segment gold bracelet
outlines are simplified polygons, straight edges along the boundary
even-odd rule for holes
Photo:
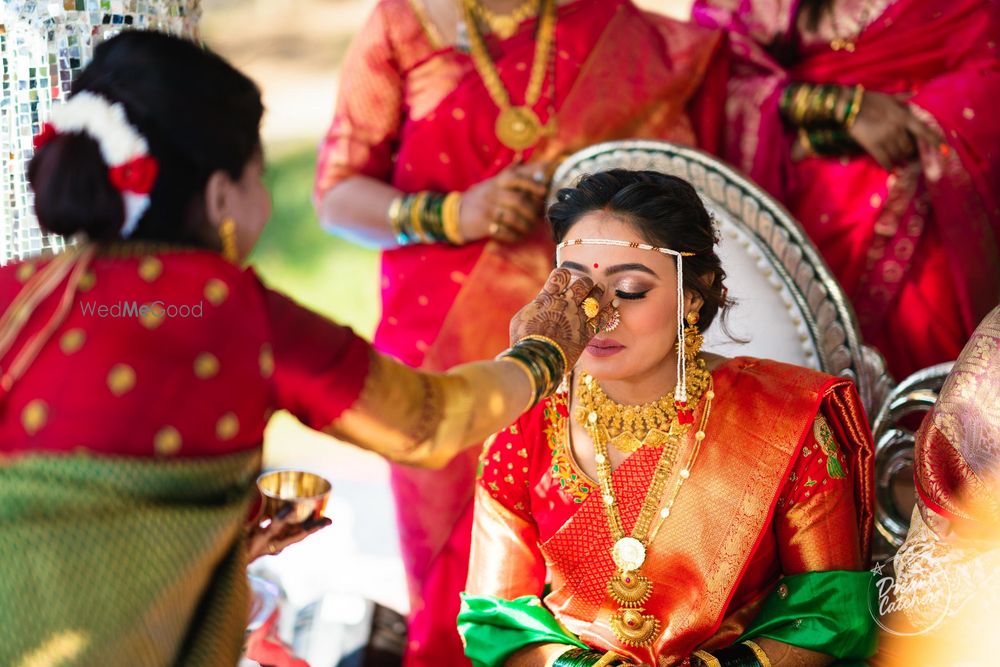
[[[541,335],[532,334],[523,337],[517,341],[519,343],[526,340],[534,340],[550,344],[556,348],[563,362],[563,373],[569,372],[570,368],[567,357],[561,345],[551,338]]]
[[[531,388],[531,395],[526,406],[522,412],[525,412],[533,407],[537,402],[539,394],[536,380],[534,374],[526,362],[518,358],[510,356],[501,356],[496,360],[509,362],[514,364],[521,368],[528,377]]]
[[[393,199],[388,210],[388,217],[391,228],[395,236],[399,237],[402,233],[402,229],[400,216],[405,196],[401,195]]]
[[[772,667],[772,664],[764,651],[757,643],[751,640],[742,641],[742,644],[748,647],[752,650],[762,667]]]
[[[721,667],[721,662],[714,655],[702,650],[693,652],[692,657],[697,657],[708,667]]]
[[[852,105],[850,113],[844,123],[844,128],[848,130],[853,126],[860,112],[863,103],[864,89],[860,84],[855,87],[854,95],[852,101]]]
[[[449,243],[458,246],[464,243],[461,233],[460,226],[460,210],[462,194],[456,191],[448,194],[445,198],[442,207],[442,220],[443,232]]]
[[[422,242],[426,242],[427,238],[424,231],[422,217],[423,213],[423,209],[427,196],[425,192],[418,192],[413,198],[411,202],[409,211],[411,228],[414,236]]]
[[[804,124],[806,109],[812,88],[809,84],[800,83],[793,98],[792,105],[792,119],[795,125],[800,126]]]
[[[610,665],[615,660],[621,657],[621,656],[613,651],[609,650],[598,661],[594,663],[591,667],[606,667]]]

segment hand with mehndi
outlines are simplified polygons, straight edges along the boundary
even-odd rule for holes
[[[551,273],[541,291],[532,302],[523,307],[512,319],[510,330],[511,344],[515,344],[527,336],[538,336],[548,338],[556,342],[564,353],[570,368],[574,365],[593,336],[610,322],[612,313],[610,305],[606,306],[593,318],[588,318],[582,305],[590,296],[599,303],[604,295],[604,287],[595,284],[589,277],[574,277],[567,269],[559,268]]]

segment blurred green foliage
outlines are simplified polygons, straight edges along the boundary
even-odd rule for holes
[[[355,245],[325,232],[319,225],[311,199],[316,159],[316,148],[312,144],[269,148],[265,179],[273,198],[272,215],[251,257],[251,262],[268,286],[287,294],[303,304],[330,317],[340,323],[352,326],[359,334],[371,338],[379,315],[378,290],[378,253]]]

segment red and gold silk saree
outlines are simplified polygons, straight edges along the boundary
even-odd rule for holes
[[[735,3],[729,0],[698,0],[694,16],[703,25],[725,28],[741,64],[729,87],[726,156],[783,202],[808,231],[853,302],[865,339],[884,353],[894,376],[901,377],[926,366],[956,358],[976,325],[1000,299],[1000,125],[990,107],[1000,91],[1000,9],[990,0],[834,0],[834,18],[826,17],[814,32],[805,30],[799,1]],[[919,160],[888,173],[867,155],[838,158],[810,157],[794,164],[789,156],[795,133],[782,124],[778,110],[779,95],[789,81],[854,85],[889,94],[905,94],[916,116],[945,136],[946,146],[921,145]],[[864,21],[853,52],[830,48],[835,35],[852,33]]]
[[[562,640],[554,630],[542,640],[612,650],[640,664],[675,665],[696,650],[726,647],[757,623],[772,591],[782,601],[801,595],[814,620],[825,616],[827,637],[809,647],[827,651],[870,651],[872,621],[865,607],[869,578],[862,571],[867,561],[872,520],[872,441],[855,390],[847,381],[776,362],[737,357],[713,371],[716,394],[701,450],[667,518],[649,549],[642,573],[653,581],[653,594],[644,610],[661,621],[661,630],[651,647],[626,647],[610,628],[610,617],[617,608],[605,588],[615,569],[610,553],[612,541],[598,485],[576,464],[568,438],[568,395],[558,394],[526,414],[483,451],[479,482],[470,573],[460,626],[477,665],[502,665],[505,657],[519,648],[514,618],[548,613],[567,633]],[[626,533],[635,521],[660,454],[647,446],[630,455],[613,473],[612,480]],[[801,579],[819,573],[841,582],[834,611],[818,609],[817,592]],[[790,641],[773,620],[756,634]],[[552,584],[542,609],[537,601],[518,609],[526,596],[542,596],[546,582]],[[683,462],[694,443],[693,429],[681,446],[676,460]],[[813,634],[816,628],[791,620],[792,633]],[[675,465],[666,488],[672,488],[681,470]],[[541,640],[529,633],[525,645]],[[696,424],[705,402],[697,407]]]
[[[494,124],[498,112],[468,54],[439,41],[418,0],[381,0],[350,52],[344,65],[337,111],[320,155],[317,180],[318,195],[352,176],[362,175],[386,181],[403,191],[462,191],[508,167],[516,156],[495,137]],[[715,151],[720,130],[727,57],[717,32],[647,15],[626,0],[577,0],[559,6],[556,32],[554,98],[549,100],[550,80],[535,110],[544,123],[555,109],[557,134],[526,154],[526,159],[550,159],[600,141],[631,137],[663,138]],[[507,346],[509,318],[536,293],[552,265],[552,243],[541,223],[533,236],[515,245],[479,241],[462,246],[422,245],[386,250],[381,257],[382,314],[374,346],[412,365],[438,370],[496,354]],[[393,480],[402,545],[411,588],[410,664],[461,664],[463,651],[453,625],[467,568],[475,462],[472,452],[438,473],[394,467]],[[520,104],[533,61],[535,20],[528,20],[509,40],[491,42],[492,55],[513,101]]]

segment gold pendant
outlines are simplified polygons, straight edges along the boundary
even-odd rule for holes
[[[615,563],[622,572],[632,572],[641,567],[644,562],[646,555],[646,548],[638,539],[631,537],[623,537],[616,541],[612,549],[612,557]]]
[[[622,607],[640,607],[648,601],[652,592],[652,585],[649,579],[637,572],[618,572],[610,579],[607,585],[607,590],[610,597]]]
[[[620,451],[629,454],[633,453],[642,447],[661,448],[676,437],[673,430],[673,426],[671,426],[671,432],[667,433],[659,429],[650,429],[642,440],[640,441],[636,435],[630,431],[626,431],[616,436],[610,440],[610,444]]]
[[[507,40],[517,31],[518,25],[518,21],[509,16],[503,16],[501,17],[496,17],[489,21],[491,30],[499,37],[503,40]]]
[[[512,150],[521,151],[533,147],[538,141],[543,132],[543,127],[536,113],[528,107],[521,106],[519,107],[510,107],[501,111],[496,120],[495,129],[496,135],[503,144]]]
[[[617,638],[625,645],[633,647],[643,647],[651,645],[659,633],[660,623],[654,616],[641,613],[643,609],[620,609],[610,618],[610,625]]]

